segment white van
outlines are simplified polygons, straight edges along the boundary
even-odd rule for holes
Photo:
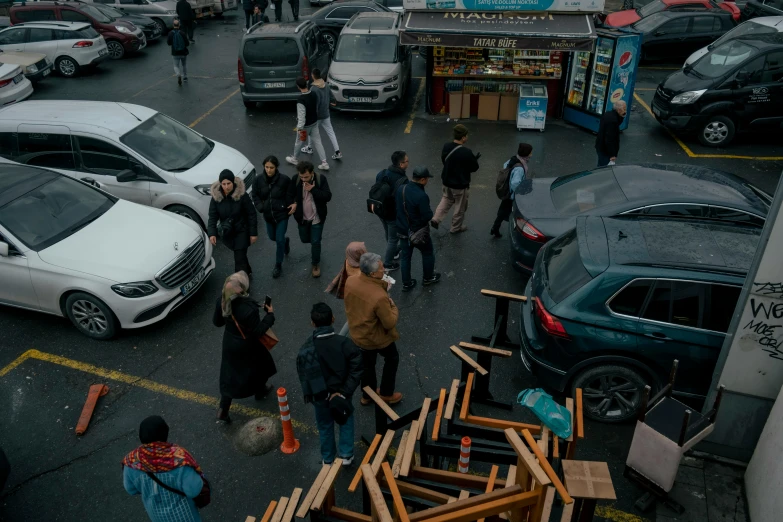
[[[256,174],[254,167],[244,155],[234,149],[209,139],[166,115],[142,106],[122,103],[65,100],[25,101],[0,110],[0,156],[18,163],[49,168],[94,185],[122,199],[174,212],[194,220],[204,229],[207,222],[210,199],[209,188],[223,169],[228,169],[244,180],[249,191]]]

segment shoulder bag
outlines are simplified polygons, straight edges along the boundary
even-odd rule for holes
[[[410,219],[407,210],[407,202],[405,196],[405,191],[408,185],[404,185],[402,190],[403,204],[404,210],[408,221],[409,229],[408,234],[411,244],[417,246],[424,245],[429,240],[430,236],[429,224],[426,224],[425,226],[414,232],[410,232]]]
[[[446,163],[450,157],[454,152],[462,147],[462,145],[458,145],[458,146],[451,150],[444,159],[443,162],[443,163],[445,167]]]
[[[258,341],[266,348],[271,351],[274,347],[279,341],[279,339],[270,327],[266,332],[259,337]],[[232,318],[239,332],[243,339],[247,339],[241,328],[239,324],[235,318],[232,313]]]
[[[211,501],[211,487],[206,478],[202,475],[201,477],[203,484],[202,488],[199,494],[195,497],[193,499],[195,506],[199,509],[207,506]],[[176,494],[186,497],[185,493],[167,485],[157,478],[154,473],[149,472],[145,472],[152,480],[165,489]]]

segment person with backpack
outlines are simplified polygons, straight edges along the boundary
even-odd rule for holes
[[[516,189],[523,180],[532,178],[532,172],[528,166],[528,162],[532,154],[533,146],[526,143],[519,143],[518,147],[517,154],[504,163],[503,167],[499,173],[496,184],[496,191],[497,195],[501,200],[496,219],[490,231],[491,235],[497,238],[501,238],[500,227],[503,221],[508,221],[513,208],[514,194]]]
[[[463,124],[458,124],[453,129],[453,141],[444,145],[441,155],[443,165],[442,176],[442,197],[431,223],[436,230],[452,206],[456,205],[451,224],[450,233],[459,233],[468,229],[463,223],[468,204],[471,174],[479,169],[478,160],[482,154],[474,154],[465,144],[468,138],[468,130]]]
[[[331,158],[335,160],[341,160],[343,157],[340,150],[334,130],[331,123],[330,114],[330,105],[334,97],[333,96],[330,89],[322,78],[320,69],[315,68],[311,73],[313,80],[311,86],[311,90],[316,96],[318,100],[317,109],[317,117],[319,127],[323,128],[330,140],[335,151]],[[308,141],[306,146],[300,150],[308,155],[313,153],[310,136],[308,134]]]
[[[180,21],[176,18],[173,22],[173,28],[169,33],[167,39],[168,46],[171,46],[171,54],[173,58],[174,66],[174,70],[177,77],[178,85],[182,85],[183,81],[188,82],[187,69],[187,60],[189,41],[187,36],[180,29]]]
[[[317,169],[328,171],[330,168],[327,162],[318,127],[318,99],[316,94],[309,89],[306,78],[300,76],[296,80],[296,85],[301,94],[297,100],[297,115],[296,138],[293,155],[286,157],[286,161],[293,165],[297,165],[299,153],[309,136],[312,136],[312,140],[321,162]]]
[[[273,278],[277,278],[281,276],[283,257],[290,252],[290,241],[286,236],[289,216],[294,213],[293,199],[289,189],[291,182],[289,177],[279,172],[279,160],[274,156],[269,156],[263,160],[264,175],[257,176],[253,183],[252,200],[257,211],[262,214],[266,223],[266,227],[268,238],[276,243],[276,252],[275,263],[272,274]]]
[[[400,244],[398,232],[396,225],[397,208],[395,202],[396,189],[409,181],[405,172],[409,164],[409,157],[405,151],[400,150],[393,152],[391,158],[391,165],[377,174],[375,183],[370,190],[368,203],[373,212],[381,219],[384,229],[387,245],[384,260],[385,272],[391,272],[400,268],[400,264],[394,261],[400,256]]]
[[[412,174],[412,183],[407,183],[399,187],[396,194],[396,228],[401,238],[401,264],[403,284],[402,291],[406,292],[412,290],[418,282],[411,277],[411,260],[414,248],[421,251],[424,275],[422,284],[426,286],[438,283],[442,275],[434,271],[435,259],[433,246],[429,231],[430,221],[433,216],[429,198],[425,191],[425,187],[432,176],[426,166],[416,166]]]
[[[289,198],[293,203],[293,215],[298,224],[299,235],[303,244],[311,243],[311,261],[312,269],[311,274],[314,279],[320,277],[321,240],[327,215],[327,203],[331,200],[332,196],[326,176],[314,172],[313,164],[308,161],[300,161],[297,165],[298,175],[293,176],[289,187]]]
[[[176,3],[176,14],[180,21],[182,29],[190,42],[195,44],[194,33],[195,20],[196,18],[191,6],[187,0],[178,0]]]
[[[332,464],[336,457],[342,458],[342,466],[349,466],[354,460],[354,420],[352,398],[361,380],[363,372],[363,361],[361,352],[351,339],[335,333],[333,325],[335,319],[331,309],[327,304],[319,302],[312,307],[310,318],[314,330],[299,351],[296,362],[297,370],[304,395],[305,403],[312,403],[314,407],[323,464]],[[335,444],[334,426],[336,422],[339,426],[339,442]]]

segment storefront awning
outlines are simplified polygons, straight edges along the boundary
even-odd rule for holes
[[[596,35],[591,14],[565,14],[510,12],[430,11],[409,11],[404,14],[404,22],[401,32],[401,43],[405,45],[519,49],[562,51],[592,51]]]

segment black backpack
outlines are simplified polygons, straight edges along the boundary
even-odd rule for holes
[[[386,170],[386,168],[377,175],[383,174],[378,181],[371,186],[367,202],[368,212],[373,213],[385,219],[386,211],[386,207],[394,205],[394,196],[398,187],[407,182],[407,178],[402,177],[392,185]]]
[[[496,182],[496,195],[502,200],[510,197],[510,179],[512,170],[523,163],[517,160],[515,163],[509,162],[508,166],[499,171]]]

